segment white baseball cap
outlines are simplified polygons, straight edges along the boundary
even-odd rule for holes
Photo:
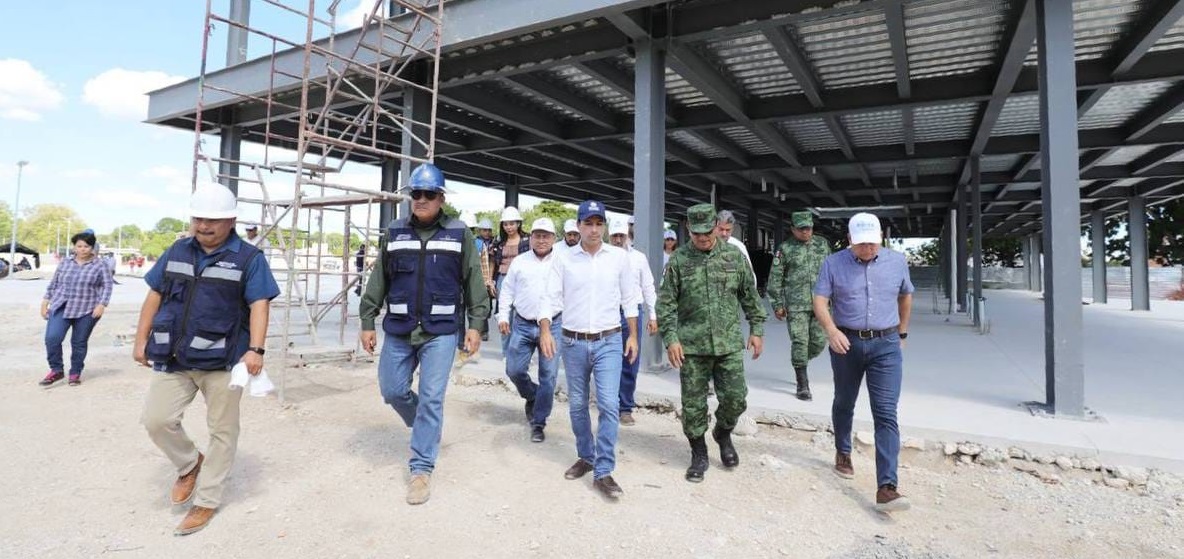
[[[545,231],[555,235],[555,228],[551,219],[546,217],[542,217],[535,220],[531,225],[530,232],[541,231]]]
[[[850,218],[848,226],[851,244],[860,244],[869,243],[880,244],[882,241],[882,233],[880,221],[875,215],[868,213],[858,213]]]
[[[610,236],[619,234],[626,235],[628,234],[628,224],[624,221],[618,220],[614,220],[610,225],[609,232]]]
[[[673,240],[677,240],[677,235],[674,231],[670,230],[665,230],[664,233],[664,240],[668,239]]]
[[[574,219],[569,219],[565,221],[564,227],[565,233],[578,233],[579,231],[576,220]]]

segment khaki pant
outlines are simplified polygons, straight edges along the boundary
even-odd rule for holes
[[[178,477],[192,471],[198,460],[198,449],[182,428],[183,413],[200,390],[207,404],[207,422],[210,438],[195,490],[194,505],[216,509],[221,503],[224,482],[231,468],[235,456],[240,429],[240,402],[243,390],[229,390],[230,373],[226,371],[191,371],[166,372],[153,372],[146,400],[142,421],[151,439],[176,466]]]

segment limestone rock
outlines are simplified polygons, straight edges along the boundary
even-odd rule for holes
[[[945,443],[943,447],[943,451],[946,456],[951,456],[957,454],[958,450],[958,446],[954,443]]]
[[[926,441],[923,439],[912,437],[908,437],[910,438],[905,438],[902,442],[902,447],[917,450],[924,451],[926,447]]]
[[[976,444],[970,443],[963,443],[958,445],[957,449],[960,454],[966,455],[971,457],[976,456],[982,452],[982,447]]]
[[[760,465],[775,470],[779,470],[787,467],[789,465],[777,457],[767,454],[763,454],[759,457],[758,461]]]
[[[1114,469],[1114,473],[1115,477],[1127,480],[1132,485],[1139,486],[1146,485],[1148,481],[1148,471],[1144,468],[1137,468],[1124,466],[1120,466]]]
[[[1073,469],[1072,459],[1064,456],[1059,456],[1055,458],[1054,463],[1059,467],[1064,470],[1068,470]]]
[[[759,428],[755,420],[749,414],[744,414],[739,419],[736,426],[733,431],[733,434],[739,436],[754,436],[758,433]]]
[[[1008,454],[1011,459],[1020,460],[1030,460],[1030,455],[1026,451],[1020,448],[1016,447],[1010,447],[1008,450]]]
[[[1121,478],[1112,477],[1108,477],[1104,479],[1104,484],[1109,487],[1121,489],[1129,488],[1130,484],[1129,480]]]
[[[994,467],[1008,461],[1008,456],[1002,450],[994,448],[986,448],[976,457],[975,461],[981,465],[990,467]]]
[[[1101,465],[1096,459],[1090,458],[1085,458],[1081,460],[1081,464],[1080,468],[1087,471],[1097,471],[1101,469]]]

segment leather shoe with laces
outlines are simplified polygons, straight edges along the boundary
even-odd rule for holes
[[[204,460],[204,455],[199,453],[198,459],[196,465],[187,473],[177,478],[171,492],[171,500],[174,505],[181,505],[186,503],[192,498],[196,484],[197,478]]]
[[[430,474],[413,474],[410,479],[408,485],[408,490],[406,498],[407,503],[413,505],[418,505],[427,502],[430,496]]]
[[[178,536],[182,536],[194,533],[205,528],[215,514],[216,509],[199,506],[194,505],[189,511],[180,524],[175,528],[174,535]]]
[[[881,512],[891,512],[904,511],[910,509],[911,505],[906,497],[898,493],[896,485],[892,484],[881,485],[876,494],[876,509]]]
[[[845,479],[854,479],[854,471],[851,459],[850,454],[845,454],[840,452],[836,452],[834,470],[837,475]]]
[[[614,500],[619,499],[623,494],[623,490],[610,475],[595,480],[593,485],[606,498]]]
[[[564,477],[569,480],[574,480],[582,477],[593,470],[593,465],[583,459],[579,459],[570,467],[565,472]]]

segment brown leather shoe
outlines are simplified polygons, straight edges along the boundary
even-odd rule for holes
[[[193,506],[185,517],[175,530],[173,535],[182,536],[194,533],[205,528],[215,514],[216,509],[197,506]]]
[[[196,484],[197,478],[204,460],[204,455],[200,453],[196,464],[190,472],[177,478],[171,492],[171,500],[174,505],[181,505],[186,503],[192,498]]]
[[[623,494],[623,490],[615,481],[611,475],[595,480],[593,486],[600,491],[603,496],[609,499],[615,500],[620,498]]]
[[[898,492],[896,486],[892,484],[881,485],[876,494],[876,509],[881,512],[893,512],[909,510],[911,507],[909,500]]]
[[[619,420],[619,424],[623,426],[632,426],[636,424],[636,422],[631,412],[624,412],[620,414]]]
[[[850,454],[845,454],[840,452],[836,452],[834,469],[832,470],[840,477],[847,479],[854,479],[854,469]]]
[[[593,465],[583,459],[579,459],[565,472],[564,477],[569,480],[574,480],[582,477],[593,470]]]

